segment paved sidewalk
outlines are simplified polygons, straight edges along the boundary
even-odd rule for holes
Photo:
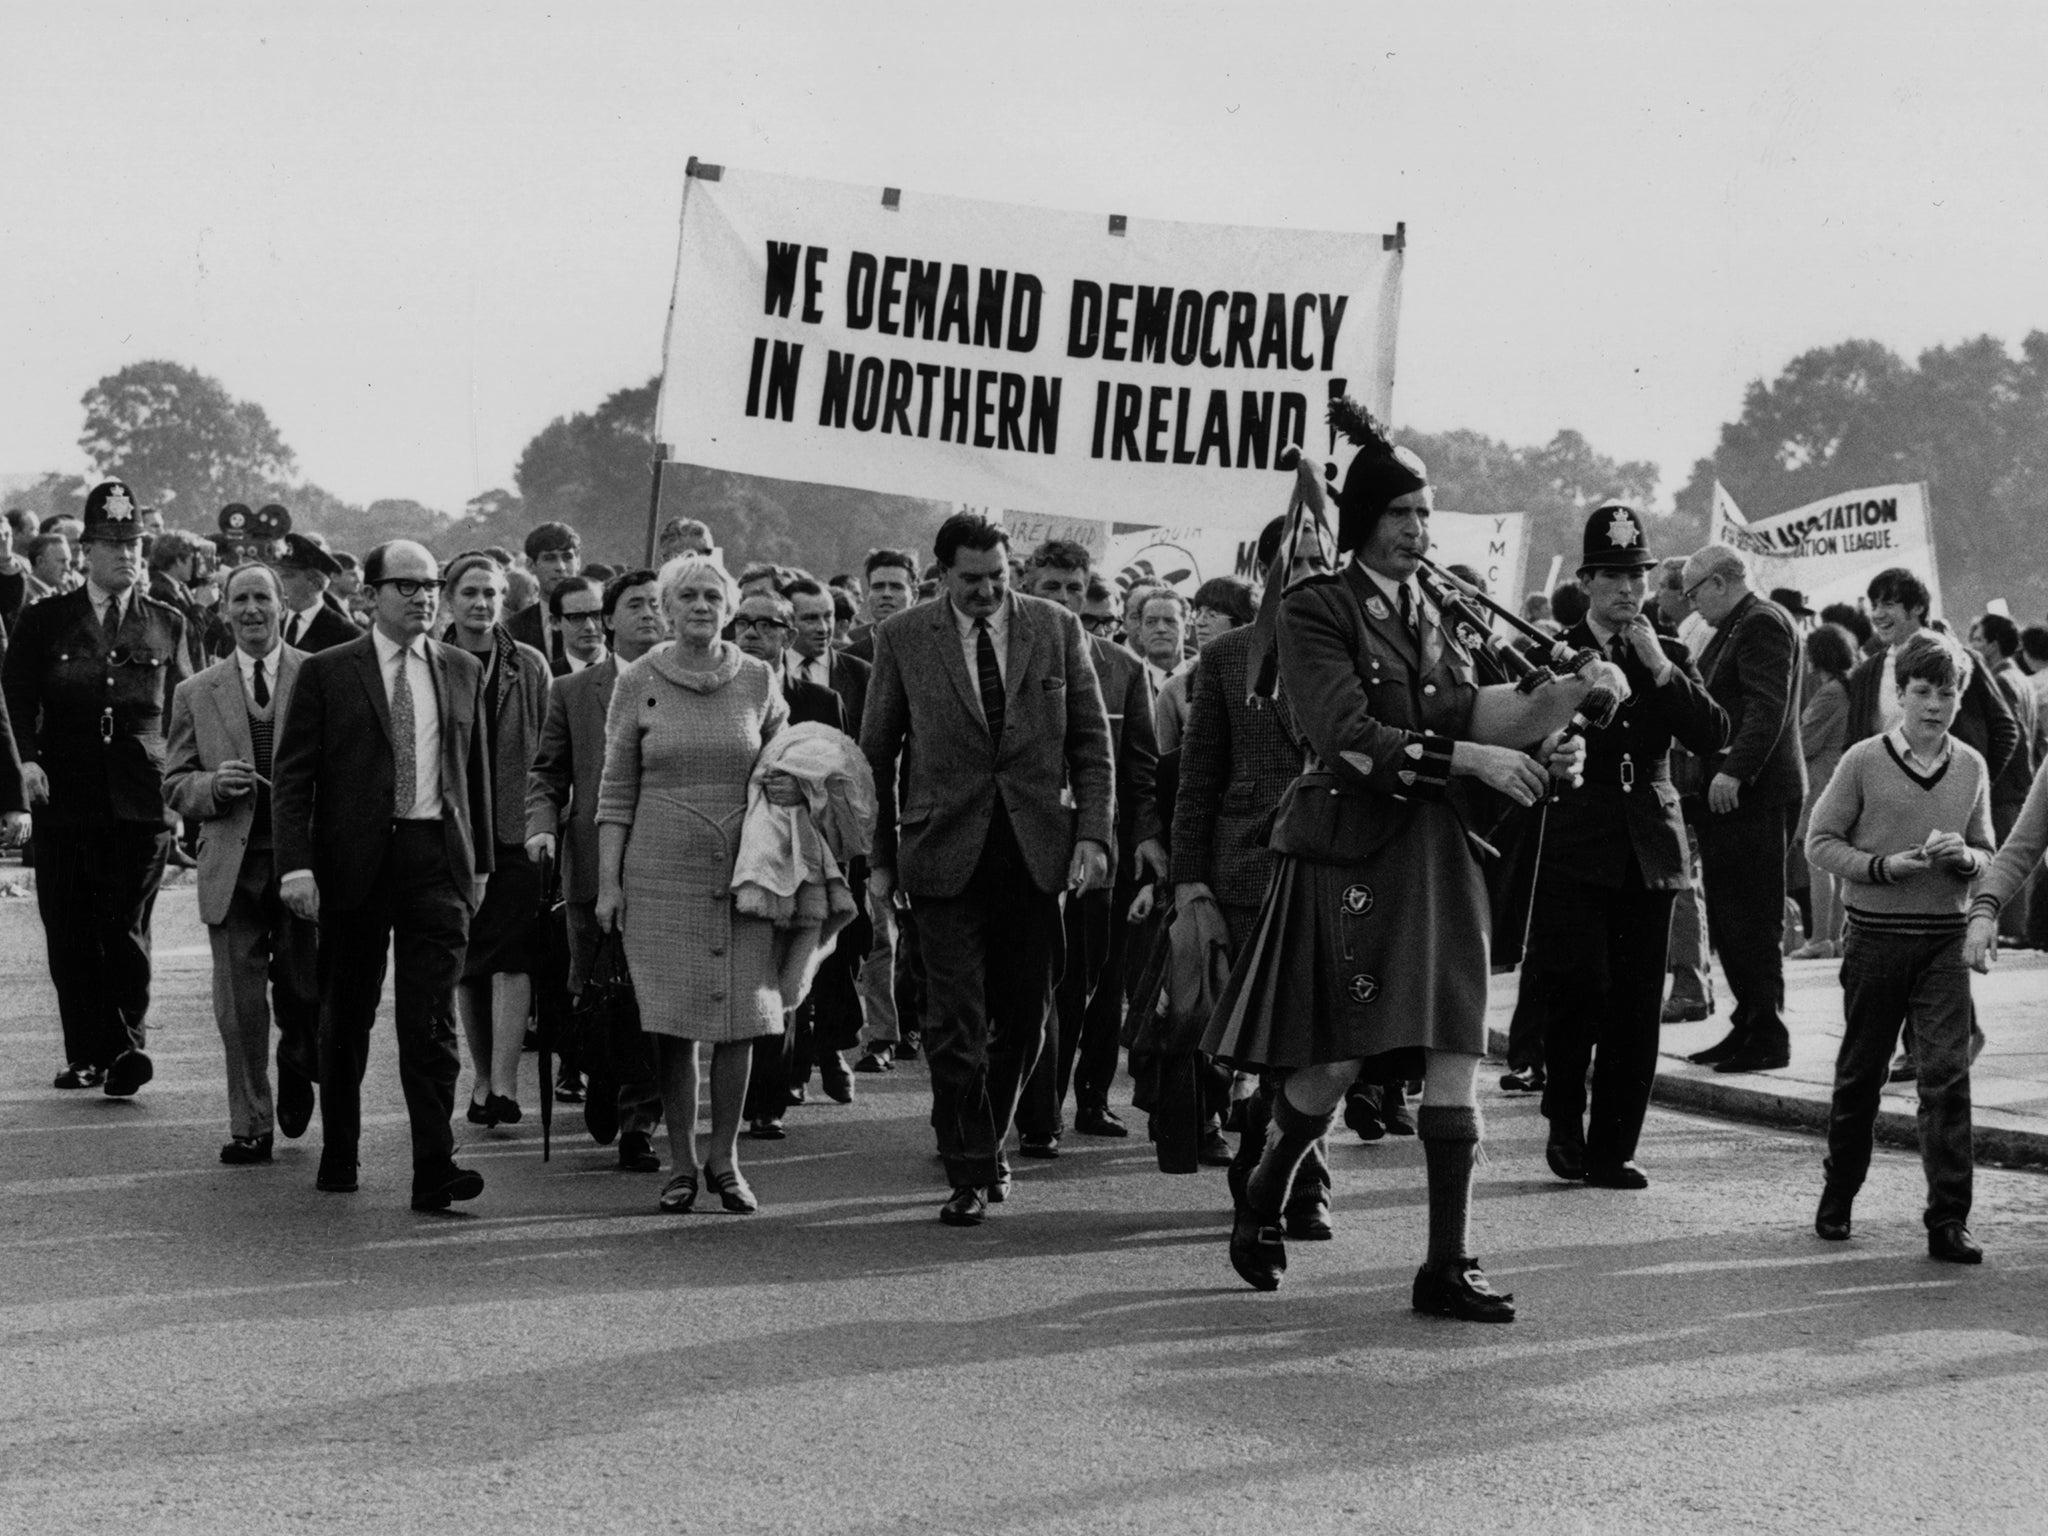
[[[1770,1073],[1722,1074],[1687,1062],[1684,1055],[1717,1041],[1726,1031],[1733,998],[1717,973],[1717,1017],[1705,1023],[1665,1026],[1655,1101],[1670,1107],[1818,1131],[1826,1127],[1835,1060],[1843,1030],[1838,961],[1786,961],[1786,1016],[1792,1039],[1792,1061],[1786,1069]],[[1975,1153],[1979,1163],[2048,1167],[2048,953],[2003,952],[1988,976],[1973,976],[1973,993],[1987,1044],[1971,1072]],[[1878,1139],[1900,1146],[1917,1147],[1915,1086],[1902,1082],[1887,1086],[1878,1127]],[[1490,1045],[1496,1055],[1505,1055],[1506,1032],[1517,994],[1515,976],[1495,977],[1489,1011]]]

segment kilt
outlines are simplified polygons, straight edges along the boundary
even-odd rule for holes
[[[1331,864],[1280,854],[1251,938],[1236,962],[1203,1041],[1204,1050],[1242,1070],[1287,1069],[1353,1059],[1388,1058],[1374,1064],[1399,1075],[1420,1075],[1423,1049],[1477,1055],[1484,1054],[1490,926],[1488,887],[1455,808],[1443,802],[1416,802],[1402,830],[1362,860]]]
[[[462,980],[475,981],[497,974],[530,974],[537,951],[536,931],[541,892],[539,870],[520,844],[496,844],[494,869],[488,876],[483,900],[472,918]]]

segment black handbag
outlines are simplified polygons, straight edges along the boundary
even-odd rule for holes
[[[615,929],[602,935],[589,974],[575,1002],[572,1018],[572,1038],[577,1059],[586,1075],[585,1123],[599,1145],[611,1144],[618,1130],[618,1088],[622,1081],[643,1081],[650,1075],[637,1000],[620,933]]]

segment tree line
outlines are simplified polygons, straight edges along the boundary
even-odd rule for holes
[[[1748,515],[1758,518],[1864,486],[1917,480],[1928,483],[1945,592],[1958,615],[1975,614],[1989,597],[2004,596],[2023,619],[2048,611],[2048,564],[2032,555],[2029,540],[2048,508],[2048,332],[2033,331],[2014,352],[1991,335],[1925,350],[1911,364],[1877,341],[1853,340],[1799,354],[1774,378],[1749,384],[1737,419],[1722,424],[1714,454],[1698,461],[1651,534],[1659,551],[1683,554],[1703,542],[1713,482],[1718,478]],[[323,531],[338,547],[360,549],[397,535],[418,538],[442,554],[489,543],[515,547],[533,524],[555,519],[576,525],[592,558],[635,562],[645,549],[657,379],[615,391],[590,410],[553,419],[524,446],[509,488],[491,488],[452,512],[400,498],[355,505],[300,476],[295,455],[259,404],[234,398],[218,380],[171,361],[140,361],[100,380],[84,395],[81,448],[96,477],[121,477],[177,526],[208,530],[226,502],[284,502],[299,526]],[[865,550],[888,543],[922,549],[947,508],[926,500],[672,465],[663,474],[660,516],[699,516],[718,532],[731,561],[801,562],[826,572],[856,569]],[[1467,430],[1396,433],[1428,463],[1441,507],[1471,513],[1528,515],[1528,582],[1538,582],[1554,554],[1573,570],[1585,514],[1602,499],[1618,495],[1649,508],[1658,493],[1658,466],[1604,456],[1578,432],[1565,428],[1541,446],[1516,446]],[[87,479],[51,473],[13,500],[42,514],[79,511]]]

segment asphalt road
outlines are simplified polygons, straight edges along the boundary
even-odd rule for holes
[[[1419,1319],[1406,1304],[1426,1220],[1419,1149],[1336,1138],[1336,1242],[1301,1245],[1279,1294],[1248,1293],[1227,1269],[1222,1175],[1159,1176],[1144,1143],[1073,1140],[1057,1164],[1020,1164],[1017,1195],[977,1231],[942,1228],[921,1069],[861,1080],[856,1104],[793,1109],[789,1141],[747,1153],[762,1213],[664,1218],[653,1209],[660,1177],[624,1175],[569,1122],[552,1163],[540,1162],[538,1126],[457,1134],[490,1187],[459,1217],[409,1212],[404,1127],[387,1028],[376,1040],[360,1194],[316,1194],[317,1128],[266,1169],[220,1167],[225,1107],[203,947],[188,888],[163,899],[156,1081],[133,1103],[49,1090],[59,1051],[32,901],[0,904],[0,1531],[926,1533],[2040,1530],[2048,1526],[2048,1183],[2041,1174],[1980,1171],[1976,1228],[1991,1257],[1975,1271],[1925,1259],[1916,1160],[1882,1152],[1845,1247],[1811,1237],[1821,1149],[1813,1139],[1655,1112],[1642,1156],[1656,1183],[1638,1194],[1566,1188],[1546,1173],[1534,1106],[1492,1098],[1475,1227],[1489,1274],[1519,1296],[1523,1321],[1498,1329]]]

